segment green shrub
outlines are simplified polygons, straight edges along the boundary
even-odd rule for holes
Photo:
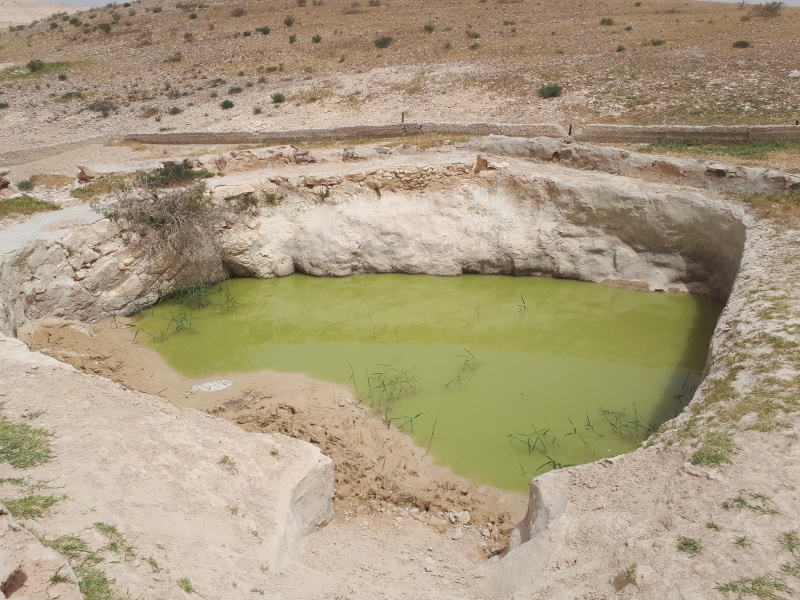
[[[563,90],[563,86],[553,83],[541,86],[538,91],[539,96],[543,98],[549,98],[556,97],[560,96]]]
[[[238,94],[242,92],[243,91],[241,87],[237,86],[233,86],[228,89],[228,93],[229,95]]]
[[[253,113],[254,115],[258,115],[262,114],[263,111],[262,108],[258,107],[254,107],[253,109]]]
[[[58,76],[59,81],[66,81],[67,79],[67,75],[64,73],[60,73]]]
[[[241,7],[238,7],[231,11],[231,16],[238,18],[239,17],[245,16],[247,13],[246,9]]]
[[[289,15],[285,17],[283,22],[285,26],[290,27],[294,24],[295,20],[293,16]]]
[[[470,51],[471,50],[477,50],[480,48],[480,44],[476,42],[469,46]]]
[[[51,22],[50,25],[50,29],[57,29],[58,27],[58,23],[56,22]]]
[[[183,111],[184,110],[176,106],[173,106],[168,110],[168,114],[172,115],[176,115],[182,113]]]
[[[320,35],[319,34],[315,34],[312,38],[312,42],[316,44],[316,43],[320,43],[322,39]]]
[[[250,37],[252,33],[251,31],[245,31],[241,34],[245,37]]]
[[[226,110],[234,107],[234,104],[232,100],[226,99],[220,103],[220,107],[224,110]]]
[[[197,13],[192,13],[189,15],[189,19],[197,19],[198,17]]]
[[[297,36],[294,34],[293,34],[289,36],[289,42],[290,44],[294,44],[296,41]]]
[[[733,47],[736,48],[749,48],[752,44],[748,41],[742,40],[738,40],[733,43]]]
[[[270,95],[271,99],[274,104],[277,104],[285,102],[286,98],[284,94],[275,92],[277,93],[274,93]]]
[[[392,44],[394,40],[391,36],[383,36],[374,40],[375,47],[380,48],[388,48]]]
[[[45,65],[44,61],[37,59],[33,59],[28,62],[26,66],[28,71],[32,73],[44,69]]]
[[[143,188],[150,189],[167,188],[171,187],[182,186],[197,180],[212,177],[212,173],[204,169],[200,170],[194,170],[182,163],[170,165],[165,165],[160,168],[148,171],[137,172],[136,183]]]
[[[268,35],[269,34],[271,30],[269,26],[263,26],[255,29],[255,31],[256,31],[264,35]]]
[[[107,99],[98,99],[88,104],[86,108],[92,111],[101,113],[103,118],[107,118],[111,112],[115,107],[111,101]]]
[[[763,18],[769,18],[778,16],[785,4],[782,2],[776,1],[773,1],[762,4],[755,5],[750,8],[752,13]]]
[[[69,19],[69,23],[72,25],[77,27],[81,25],[81,21],[77,18],[73,17],[74,18]]]
[[[425,24],[423,28],[425,32],[430,34],[434,32],[435,28],[434,24],[430,23]]]
[[[0,102],[0,109],[6,109],[10,106],[8,102]]]
[[[600,19],[600,24],[603,26],[610,26],[614,25],[614,22],[612,18],[605,17]]]
[[[664,44],[665,40],[658,38],[654,38],[650,40],[649,44],[653,46],[660,46]]]
[[[25,179],[18,182],[16,186],[19,190],[25,192],[33,190],[34,185],[30,179]]]
[[[110,33],[112,28],[110,23],[105,22],[99,24],[98,27],[101,31],[107,34]]]
[[[180,52],[175,52],[175,53],[167,57],[164,61],[166,63],[176,63],[181,61],[182,59],[182,53]]]
[[[618,45],[616,49],[617,52],[621,52],[625,51],[625,46],[623,45]]]
[[[470,39],[476,39],[480,38],[480,33],[477,32],[472,30],[470,30],[466,32],[466,37]]]
[[[642,3],[641,1],[636,1],[635,3],[634,1],[634,6],[637,7],[641,7]]]

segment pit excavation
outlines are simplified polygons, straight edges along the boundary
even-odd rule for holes
[[[791,441],[796,434],[795,326],[786,312],[796,309],[796,232],[756,212],[741,194],[775,194],[800,188],[800,175],[593,146],[566,139],[489,136],[422,149],[408,145],[301,148],[286,145],[117,165],[81,165],[74,190],[91,200],[6,226],[0,241],[0,319],[4,410],[12,422],[38,412],[35,424],[52,432],[59,463],[36,466],[35,477],[64,488],[64,497],[41,523],[45,541],[89,531],[91,543],[105,543],[97,522],[114,522],[134,551],[106,567],[118,587],[146,597],[169,597],[182,577],[207,599],[261,593],[276,598],[369,598],[640,597],[725,598],[724,582],[740,580],[743,561],[759,573],[795,556],[779,539],[792,528],[799,460]],[[701,547],[755,535],[764,551],[743,557],[733,550],[708,558]],[[54,389],[64,396],[66,409],[47,408]],[[93,499],[81,478],[91,478],[103,492]],[[686,554],[684,539],[695,540],[702,550]],[[124,463],[107,460],[120,452],[130,458]]]

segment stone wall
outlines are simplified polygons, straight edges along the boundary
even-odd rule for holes
[[[576,141],[598,143],[649,143],[659,141],[683,141],[688,140],[706,142],[730,142],[780,140],[800,141],[800,126],[794,125],[718,126],[686,126],[682,125],[668,126],[659,125],[647,126],[589,124],[580,127],[574,131],[572,136]]]

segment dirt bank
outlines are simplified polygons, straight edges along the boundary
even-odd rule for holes
[[[192,387],[210,381],[183,377],[166,364],[157,352],[142,344],[126,317],[93,325],[50,319],[29,323],[18,331],[18,337],[31,347],[86,372],[101,375],[122,383],[128,388],[160,396],[177,406],[195,408],[226,419],[249,431],[280,433],[312,443],[335,461],[335,507],[340,514],[371,514],[389,507],[414,508],[414,517],[444,533],[453,524],[440,513],[470,512],[469,523],[484,533],[470,550],[474,557],[490,556],[504,549],[510,532],[523,516],[527,505],[527,496],[471,484],[446,468],[435,465],[422,449],[414,445],[410,438],[394,428],[389,429],[345,386],[313,380],[303,375],[271,372],[217,374],[213,379],[232,381],[232,386],[218,391],[188,393]]]

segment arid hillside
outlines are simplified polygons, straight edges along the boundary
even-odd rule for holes
[[[146,0],[60,15],[0,35],[0,141],[7,150],[131,132],[226,130],[268,130],[364,123],[411,121],[466,121],[587,123],[789,124],[800,118],[800,77],[789,76],[800,67],[800,8],[666,0],[612,0],[566,4],[557,0],[446,0],[433,3],[416,0],[278,0],[206,3]],[[553,98],[540,97],[541,87],[554,84]]]

